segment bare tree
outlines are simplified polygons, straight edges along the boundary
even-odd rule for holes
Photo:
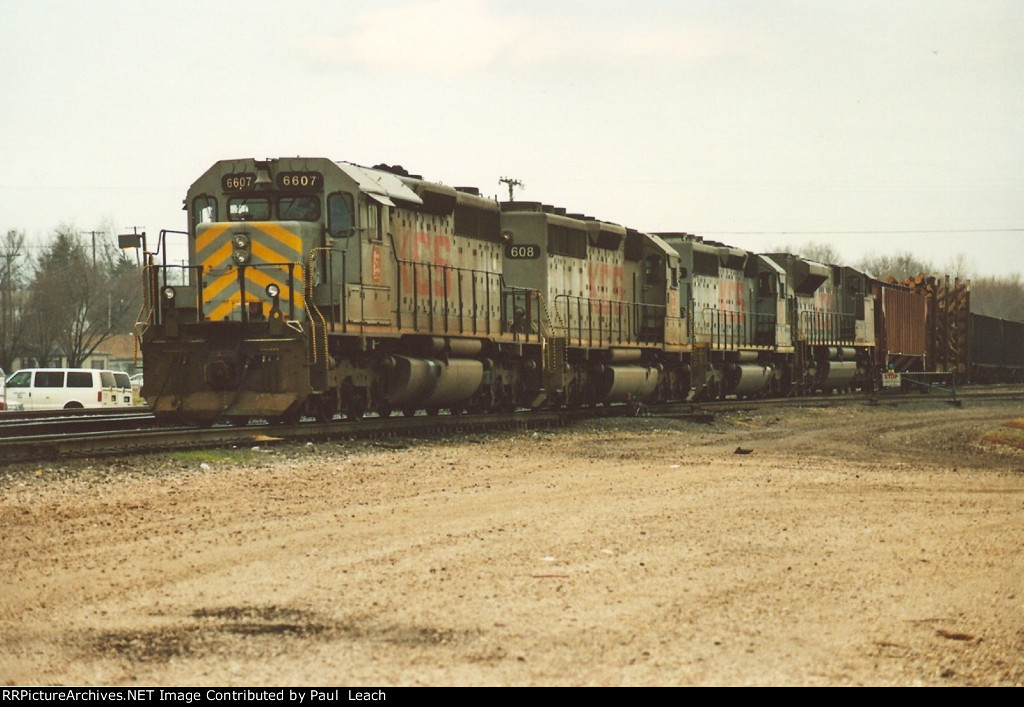
[[[987,277],[973,280],[971,284],[971,310],[977,313],[999,318],[1020,321],[1024,321],[1024,284],[1019,273],[1005,278]]]
[[[960,281],[971,279],[974,275],[975,268],[974,263],[966,254],[961,252],[949,260],[943,272],[952,278]]]
[[[115,248],[108,233],[92,232],[88,245],[74,228],[64,225],[59,228],[37,259],[27,305],[31,345],[30,349],[41,366],[63,355],[70,366],[81,366],[98,346],[115,334],[129,331],[134,313],[138,311],[140,294],[137,267]]]
[[[841,257],[835,247],[830,244],[822,242],[810,242],[800,250],[800,255],[806,259],[825,264],[841,264]]]
[[[862,258],[856,265],[857,269],[864,271],[880,280],[885,280],[891,277],[898,281],[921,274],[932,274],[934,270],[930,263],[919,259],[909,252],[903,252],[893,255],[873,255]]]
[[[0,324],[0,367],[9,372],[15,359],[21,355],[25,331],[21,314],[23,297],[24,275],[26,263],[25,233],[14,230],[8,230],[0,246]]]

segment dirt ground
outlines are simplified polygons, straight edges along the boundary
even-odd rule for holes
[[[968,403],[961,409],[937,403],[797,409],[722,414],[711,424],[652,417],[588,422],[565,430],[476,435],[455,439],[272,445],[261,441],[246,449],[22,466],[0,470],[0,681],[5,684],[277,686],[532,685],[1024,685],[1024,452],[979,441],[983,435],[1024,414],[1020,403]]]

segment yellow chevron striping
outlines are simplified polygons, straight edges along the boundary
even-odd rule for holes
[[[195,246],[197,254],[204,250],[219,236],[233,225],[226,222],[224,223],[217,223],[213,224],[197,236]]]
[[[257,222],[254,225],[276,240],[292,250],[295,254],[293,260],[298,258],[302,252],[302,242],[300,237],[294,233],[274,222]]]
[[[238,301],[233,299],[231,299],[223,302],[206,316],[211,321],[219,321],[226,317],[228,317],[234,309]]]
[[[232,264],[231,255],[233,251],[233,246],[231,241],[229,240],[213,253],[201,261],[204,268],[210,269],[220,267],[226,264]]]
[[[240,292],[237,286],[237,272],[230,272],[220,277],[211,285],[204,289],[204,305],[214,304],[214,299],[219,300],[216,307],[207,314],[208,319],[216,321],[230,314],[241,301]],[[292,292],[284,282],[263,271],[252,268],[246,268],[246,281],[255,287],[246,291],[246,302],[259,301],[263,300],[263,291],[268,284],[277,283],[281,289],[280,299],[282,310],[286,308],[290,298],[294,298],[296,308],[300,309],[304,308],[304,297],[301,291]],[[229,292],[222,297],[216,297],[232,285]],[[213,290],[213,295],[206,296],[207,292]]]
[[[259,270],[247,269],[246,274],[246,279],[265,288],[268,284],[275,283],[282,289],[278,300],[283,303],[288,302],[290,297],[294,294],[296,307],[300,308],[304,306],[304,298],[301,291],[291,292],[283,280],[273,277],[265,271]],[[301,278],[297,278],[296,282],[301,284]]]
[[[262,262],[269,263],[296,262],[298,257],[297,252],[294,256],[290,257],[282,255],[263,243],[254,241],[250,246],[252,255],[259,258]],[[301,266],[295,269],[301,273]]]
[[[233,283],[237,282],[237,270],[231,270],[226,273],[218,277],[212,284],[204,286],[203,291],[204,304],[208,304],[214,299],[227,287]]]

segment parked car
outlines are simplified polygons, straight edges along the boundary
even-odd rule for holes
[[[115,384],[114,389],[115,406],[131,406],[133,403],[133,388],[129,374],[125,372],[117,371],[113,371]]]
[[[6,391],[9,404],[19,404],[24,410],[45,410],[131,406],[132,395],[129,376],[125,373],[106,370],[73,368],[41,368],[18,370],[7,379]]]

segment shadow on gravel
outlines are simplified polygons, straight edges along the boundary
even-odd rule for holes
[[[333,642],[337,641],[379,643],[410,647],[450,645],[481,635],[479,631],[459,631],[411,625],[381,624],[369,619],[359,619],[343,622],[326,619],[315,612],[272,606],[204,608],[193,611],[184,622],[157,628],[83,632],[79,642],[84,659],[120,659],[135,663],[163,663],[175,659],[219,657],[258,657],[270,650],[278,652],[284,643],[292,641],[299,645],[315,642]]]

